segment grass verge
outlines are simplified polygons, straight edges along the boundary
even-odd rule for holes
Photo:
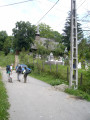
[[[40,73],[42,74],[38,73],[40,74],[32,72],[30,75],[31,76],[45,82],[53,86],[58,85],[63,83],[67,84],[67,81],[65,81],[59,78],[56,78],[51,75],[47,73]]]
[[[0,74],[0,120],[8,120],[9,118],[9,114],[7,110],[9,109],[10,105],[8,101],[8,98],[6,90],[3,82],[2,81],[1,72]]]
[[[73,95],[74,95],[81,99],[87,99],[85,100],[90,101],[90,95],[87,93],[77,89],[77,90],[67,88],[65,91],[65,92],[70,94]]]

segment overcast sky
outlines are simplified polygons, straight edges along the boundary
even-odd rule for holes
[[[0,0],[0,30],[4,30],[9,34],[7,35],[12,35],[12,29],[15,28],[15,23],[18,21],[28,21],[32,24],[37,25],[37,23],[48,10],[54,5],[57,0],[31,0],[31,1],[20,4],[13,5],[4,7],[1,7],[1,6],[24,1],[26,0]],[[64,28],[65,21],[68,15],[68,13],[71,9],[71,0],[59,0],[59,1],[54,7],[40,22],[44,23],[48,25],[54,30],[58,31],[58,32],[62,33],[62,29]],[[79,19],[89,19],[90,17],[90,0],[76,0],[77,2],[77,11]],[[84,28],[87,27],[88,27],[90,31],[90,22],[87,24],[83,22],[83,24],[82,22]],[[83,17],[86,15],[88,15],[87,17]]]

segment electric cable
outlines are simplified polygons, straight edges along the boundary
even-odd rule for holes
[[[34,0],[28,0],[26,1],[25,1],[14,3],[9,4],[0,6],[1,7],[5,7],[13,5],[19,4],[32,1]]]
[[[40,18],[36,24],[37,24],[49,13],[55,6],[59,1],[59,0],[46,12],[41,18]]]
[[[84,0],[84,2],[76,9],[78,9],[83,5],[86,0]]]

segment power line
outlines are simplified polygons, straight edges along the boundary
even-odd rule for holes
[[[83,21],[85,17],[86,19],[90,14],[87,14],[87,15],[83,17],[80,21]]]
[[[31,1],[34,1],[32,0],[29,0],[25,1],[14,3],[9,4],[0,6],[1,7],[5,7],[13,5],[19,4]]]
[[[84,2],[76,9],[78,9],[83,5],[86,0],[84,0]]]
[[[42,17],[41,17],[37,23],[37,24],[49,13],[59,1],[59,0],[46,12]]]

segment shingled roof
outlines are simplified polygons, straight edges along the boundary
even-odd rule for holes
[[[34,43],[34,46],[33,44],[31,48],[37,50],[36,43],[37,41],[40,45],[40,42],[43,46],[47,47],[45,45],[48,40],[49,44],[48,48],[51,48],[49,49],[54,50],[56,45],[60,44],[58,43],[60,42],[55,42],[55,40],[47,38],[43,38],[39,36],[36,36]]]

